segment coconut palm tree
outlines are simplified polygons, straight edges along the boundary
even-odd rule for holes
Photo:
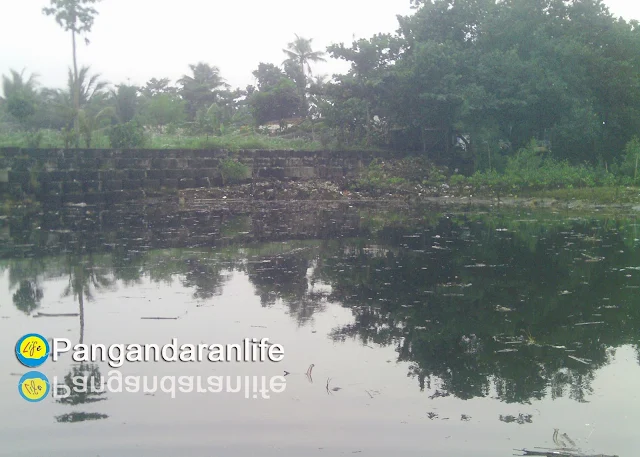
[[[3,75],[3,85],[2,83],[4,97],[5,99],[13,93],[25,90],[31,92],[36,92],[38,74],[31,74],[27,80],[24,75],[25,70],[23,69],[20,73],[12,69],[10,71],[10,77]]]
[[[24,71],[18,72],[12,69],[10,72],[10,77],[3,75],[2,80],[2,86],[4,98],[0,97],[8,112],[24,125],[27,119],[35,113],[37,100],[37,74],[31,74],[30,78],[25,78]]]
[[[112,89],[109,93],[110,103],[117,119],[121,123],[126,123],[132,121],[137,113],[139,104],[138,93],[138,88],[131,85],[121,84],[116,86],[116,89]]]
[[[302,102],[303,113],[307,113],[308,104],[306,98],[307,78],[307,74],[312,75],[310,63],[315,62],[323,62],[327,61],[324,57],[326,53],[322,51],[314,51],[312,48],[312,39],[301,37],[296,34],[295,40],[287,44],[287,49],[282,50],[288,57],[284,63],[286,67],[289,64],[293,64],[300,69],[301,75],[298,85]]]
[[[100,80],[101,74],[90,75],[90,66],[84,66],[79,70],[77,83],[73,71],[69,68],[68,75],[68,89],[60,93],[58,105],[61,113],[66,117],[71,116],[71,123],[76,126],[74,130],[74,141],[77,149],[81,137],[85,139],[86,147],[91,147],[92,134],[101,120],[114,115],[113,108],[103,108],[98,105],[106,100],[107,94],[105,90],[109,84],[105,81]],[[78,104],[76,109],[74,105],[74,91],[77,91]],[[70,132],[71,125],[68,129]]]
[[[101,75],[97,73],[90,76],[90,66],[83,66],[78,73],[77,85],[78,91],[78,108],[81,109],[100,97],[104,97],[108,82],[100,80]],[[69,69],[68,78],[68,89],[70,94],[73,94],[74,87],[76,87],[73,72]]]
[[[108,85],[106,81],[100,81],[100,74],[90,75],[90,67],[82,67],[79,72],[78,79],[80,88],[79,93],[79,105],[78,110],[86,109],[89,105],[104,101],[106,94],[105,90]],[[68,124],[74,124],[76,120],[75,109],[74,92],[76,89],[74,73],[69,68],[68,75],[67,89],[63,90],[51,90],[50,97],[60,116],[64,118]]]
[[[198,63],[189,65],[192,75],[185,75],[177,81],[182,87],[181,94],[183,99],[187,101],[187,110],[191,119],[195,118],[197,112],[202,109],[206,109],[217,100],[219,88],[228,88],[229,86],[220,75],[220,71],[218,67],[207,64],[203,62]]]
[[[78,114],[80,134],[84,140],[86,148],[91,148],[93,136],[93,133],[97,131],[101,126],[104,128],[105,121],[111,119],[117,118],[116,111],[113,107],[109,106],[98,110],[100,111],[81,109]]]
[[[323,62],[327,61],[324,57],[326,53],[322,51],[313,51],[311,44],[313,40],[302,37],[295,35],[295,40],[287,44],[287,49],[283,49],[283,52],[288,56],[288,60],[296,62],[299,66],[303,74],[304,75],[312,73],[310,65],[311,62]]]

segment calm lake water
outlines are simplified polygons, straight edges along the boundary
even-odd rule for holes
[[[640,230],[634,217],[577,216],[548,212],[379,207],[338,204],[310,207],[302,203],[252,207],[232,202],[214,208],[205,202],[190,210],[164,205],[114,208],[71,207],[48,213],[0,217],[0,455],[13,456],[292,456],[512,456],[517,449],[576,447],[583,453],[635,456],[640,448]],[[75,392],[65,399],[49,396],[39,403],[27,403],[16,390],[21,376],[28,371],[14,356],[18,338],[31,332],[84,344],[170,343],[213,344],[241,343],[245,338],[267,338],[285,349],[281,362],[127,362],[115,369],[106,362],[73,362],[70,352],[37,368],[51,381],[76,374],[105,380],[116,371],[123,376],[217,378],[245,388],[246,376],[284,380],[284,391],[255,399],[241,392],[185,392],[159,388],[154,392]]]

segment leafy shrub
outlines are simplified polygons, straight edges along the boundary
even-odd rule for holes
[[[640,164],[640,137],[635,136],[625,145],[624,154],[618,169],[621,176],[629,178],[629,184],[637,184],[640,180],[640,174],[638,168]]]
[[[43,140],[43,136],[44,138],[43,132],[38,130],[39,131],[31,131],[26,134],[26,143],[27,147],[33,149],[41,147]]]
[[[429,173],[427,181],[426,179],[425,183],[429,185],[439,185],[445,182],[446,182],[446,175],[439,170],[438,169],[434,169]]]
[[[247,179],[251,176],[251,172],[248,166],[234,159],[229,158],[221,161],[220,166],[220,170],[222,177],[223,185],[241,182]]]
[[[453,187],[462,187],[467,181],[466,177],[462,175],[458,174],[455,174],[450,177],[449,184]]]
[[[108,133],[109,141],[112,148],[120,149],[129,148],[135,148],[143,146],[145,142],[144,129],[142,125],[135,121],[131,121],[126,123],[116,125],[111,128]]]
[[[62,140],[64,144],[64,149],[69,149],[75,142],[77,138],[77,133],[75,129],[71,127],[66,127],[62,129]]]
[[[333,129],[325,128],[323,129],[319,129],[319,140],[321,145],[323,149],[326,149],[334,146],[337,142],[337,138],[335,133]]]
[[[352,187],[356,190],[372,191],[377,192],[396,191],[404,187],[408,189],[410,185],[439,185],[446,182],[446,176],[443,171],[436,167],[424,157],[406,157],[400,160],[387,160],[375,159],[362,171]]]
[[[615,182],[615,178],[612,174],[585,164],[572,165],[566,160],[561,161],[553,158],[547,153],[541,152],[533,140],[528,146],[520,150],[513,156],[508,158],[506,168],[502,174],[493,171],[476,173],[468,180],[474,187],[479,188],[487,187],[498,192],[505,192],[523,189],[528,190],[538,190],[581,187],[592,187],[598,185],[609,185]]]

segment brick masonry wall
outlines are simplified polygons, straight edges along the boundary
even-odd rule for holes
[[[337,180],[351,177],[375,158],[385,154],[366,152],[310,151],[267,151],[259,150],[230,152],[222,150],[81,150],[64,150],[0,148],[0,193],[8,193],[15,198],[34,196],[40,201],[51,204],[80,203],[118,202],[141,198],[150,193],[168,190],[221,186],[222,178],[219,167],[222,160],[232,157],[247,165],[255,179],[269,179],[292,180],[317,179]]]

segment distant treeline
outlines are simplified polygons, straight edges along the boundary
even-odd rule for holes
[[[0,133],[27,131],[38,143],[37,130],[48,129],[59,131],[65,145],[91,147],[95,131],[108,135],[112,146],[139,146],[149,130],[172,134],[225,136],[231,133],[253,132],[260,126],[270,125],[271,133],[294,133],[324,146],[390,148],[422,152],[436,158],[473,162],[475,169],[495,168],[534,138],[541,151],[577,163],[588,162],[608,167],[621,159],[626,146],[640,130],[640,32],[638,22],[615,18],[601,0],[411,0],[416,10],[412,16],[398,17],[399,29],[395,34],[378,34],[369,39],[331,45],[324,52],[313,49],[312,40],[297,35],[284,49],[283,64],[260,63],[254,73],[256,84],[232,90],[214,65],[202,62],[190,65],[190,72],[175,82],[158,76],[139,88],[125,84],[110,85],[87,67],[70,69],[67,89],[40,88],[36,76],[14,71],[3,77],[4,98],[0,100]],[[313,75],[309,65],[327,58],[342,59],[352,65],[348,73],[330,77]],[[89,31],[77,26],[78,34]]]

